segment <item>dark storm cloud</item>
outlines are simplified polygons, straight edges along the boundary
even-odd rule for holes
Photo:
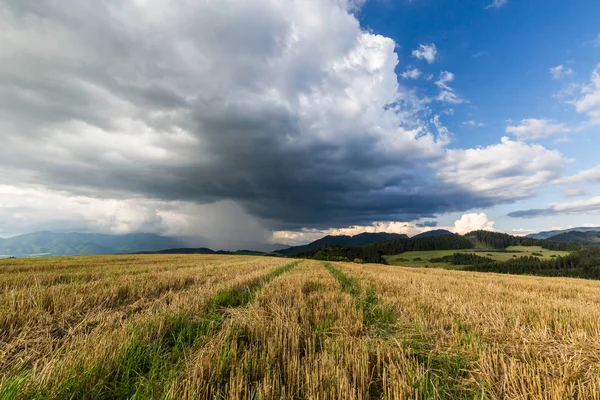
[[[269,1],[176,3],[163,1],[147,2],[47,1],[6,1],[0,7],[6,45],[0,51],[4,61],[0,66],[0,127],[3,143],[0,153],[0,167],[11,184],[34,183],[70,194],[112,199],[142,198],[203,204],[230,199],[272,229],[295,229],[305,226],[321,228],[367,224],[374,221],[434,218],[436,214],[489,206],[527,196],[544,181],[531,182],[515,196],[497,195],[489,181],[479,179],[482,189],[459,178],[464,172],[486,174],[481,165],[494,165],[495,148],[482,155],[483,163],[468,164],[472,153],[445,153],[446,138],[433,135],[422,121],[429,111],[413,94],[397,86],[395,44],[389,39],[360,31],[356,19],[339,5],[344,1],[292,2],[276,5]],[[520,173],[518,156],[513,163],[490,173],[489,179],[503,179]],[[513,149],[517,156],[521,150],[542,151],[529,146]]]
[[[588,214],[597,213],[600,209],[600,197],[594,197],[584,200],[560,203],[554,203],[543,209],[538,209],[520,210],[509,213],[508,216],[515,218],[532,218],[544,216],[549,216],[571,214],[571,215],[582,214]]]
[[[551,209],[530,209],[528,210],[521,210],[512,212],[508,214],[509,217],[516,218],[533,218],[542,216],[546,216],[554,214]]]
[[[421,223],[415,223],[416,227],[422,228],[429,227],[436,227],[438,226],[438,222],[436,221],[425,221]]]

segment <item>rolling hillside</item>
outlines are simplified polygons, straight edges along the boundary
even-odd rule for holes
[[[589,231],[585,232],[577,231],[570,231],[554,236],[550,237],[549,240],[560,242],[571,242],[578,243],[585,246],[594,245],[600,245],[600,231]]]
[[[363,233],[355,236],[348,236],[344,235],[340,236],[333,236],[329,235],[306,245],[290,247],[289,248],[277,250],[276,253],[287,255],[304,252],[326,246],[344,246],[353,247],[362,246],[388,240],[409,238],[406,234],[383,233]]]
[[[453,234],[453,233],[447,230],[443,229],[436,229],[438,230],[426,231],[428,232],[423,232],[412,237],[413,238],[420,238],[436,236]]]

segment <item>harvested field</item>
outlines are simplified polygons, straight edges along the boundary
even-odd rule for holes
[[[195,255],[132,255],[21,260],[0,260],[0,399],[145,398],[302,399],[378,398],[395,399],[533,399],[600,398],[600,281],[503,275],[365,264],[335,263],[267,257]]]

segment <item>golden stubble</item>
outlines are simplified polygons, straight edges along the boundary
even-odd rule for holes
[[[279,399],[374,399],[488,398],[497,399],[600,399],[600,282],[575,279],[530,277],[349,263],[331,263],[356,284],[357,293],[347,293],[321,262],[306,260],[285,273],[264,281],[246,304],[218,309],[223,321],[219,328],[186,350],[182,362],[166,382],[161,396],[170,398]],[[0,390],[17,377],[25,382],[23,387],[34,391],[45,387],[47,396],[59,396],[54,388],[64,388],[68,378],[126,354],[132,331],[139,327],[149,342],[174,315],[192,319],[203,316],[221,289],[241,288],[264,277],[293,260],[267,257],[199,255],[127,255],[119,256],[53,258],[45,260],[0,260]],[[370,290],[375,292],[372,302],[394,314],[393,325],[378,330],[377,320],[365,323],[364,309],[359,306]]]

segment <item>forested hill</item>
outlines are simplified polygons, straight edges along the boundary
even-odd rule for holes
[[[363,246],[324,246],[293,254],[294,257],[333,261],[348,261],[372,263],[386,263],[384,256],[401,254],[405,252],[417,251],[426,252],[446,250],[463,250],[467,251],[430,259],[432,263],[449,263],[453,265],[460,265],[463,269],[473,271],[552,276],[578,277],[592,279],[600,279],[600,246],[583,247],[581,244],[554,240],[545,240],[514,236],[502,233],[477,230],[464,235],[451,234],[418,238],[404,238],[379,242]],[[534,246],[549,250],[571,252],[553,255],[551,259],[542,259],[542,255],[534,252],[532,256],[519,257],[515,254],[510,259],[499,261],[476,253],[509,252],[509,246]],[[589,233],[585,237],[599,239],[597,235]],[[511,253],[519,253],[512,249]],[[467,253],[472,249],[473,253]]]
[[[364,233],[353,236],[348,236],[344,235],[338,236],[333,236],[329,235],[306,245],[290,247],[285,249],[277,250],[275,253],[286,255],[290,255],[302,252],[307,252],[311,250],[329,246],[362,246],[388,240],[408,238],[408,236],[404,234],[387,233],[382,232],[380,233]]]
[[[437,229],[435,230],[423,232],[412,237],[415,238],[421,238],[433,236],[437,236],[451,234],[453,233],[449,231],[444,229]]]
[[[382,233],[365,233],[354,236],[326,236],[307,245],[291,247],[286,249],[278,250],[277,253],[289,256],[314,258],[321,251],[319,256],[325,257],[324,251],[330,259],[363,259],[370,262],[381,262],[381,255],[394,255],[409,251],[424,251],[481,248],[500,249],[515,245],[538,246],[551,250],[573,251],[581,248],[579,244],[566,241],[555,241],[513,236],[508,234],[481,230],[470,232],[463,236],[442,230],[427,232],[409,239],[406,235]]]
[[[354,260],[361,262],[378,263],[386,263],[382,255],[394,255],[409,251],[452,250],[467,249],[471,249],[475,247],[473,242],[465,237],[457,234],[450,234],[418,238],[403,238],[379,242],[363,246],[323,246],[306,251],[294,253],[292,256],[302,258],[310,258],[333,261]]]
[[[600,245],[600,231],[589,231],[585,232],[577,231],[571,231],[564,233],[551,237],[549,240],[560,242],[571,242],[578,243],[585,246],[594,245]]]
[[[600,232],[600,227],[574,227],[576,228],[571,228],[563,230],[556,230],[540,232],[527,235],[526,237],[530,238],[539,239],[549,239],[558,235],[565,233],[576,231],[581,232],[596,231]]]
[[[324,245],[303,251],[292,251],[289,255],[294,257],[307,258],[335,261],[350,261],[378,263],[385,263],[383,255],[395,255],[410,251],[462,250],[467,249],[496,249],[500,250],[514,245],[529,246],[539,246],[549,250],[572,251],[581,249],[581,245],[576,243],[541,240],[514,236],[502,233],[478,230],[471,232],[463,236],[458,234],[450,234],[417,238],[403,238],[378,242],[363,246]]]
[[[536,239],[525,237],[514,236],[502,233],[479,230],[466,234],[465,237],[471,240],[477,245],[494,249],[504,249],[509,246],[514,246],[518,245],[525,246],[539,246],[543,248],[551,250],[570,251],[581,249],[581,245],[573,242]]]
[[[550,260],[543,260],[537,257],[521,257],[512,259],[502,262],[486,262],[464,267],[464,270],[470,271],[489,272],[513,274],[522,274],[546,276],[552,276],[575,277],[589,279],[600,279],[600,246],[591,246],[575,251],[564,257],[557,257]]]

